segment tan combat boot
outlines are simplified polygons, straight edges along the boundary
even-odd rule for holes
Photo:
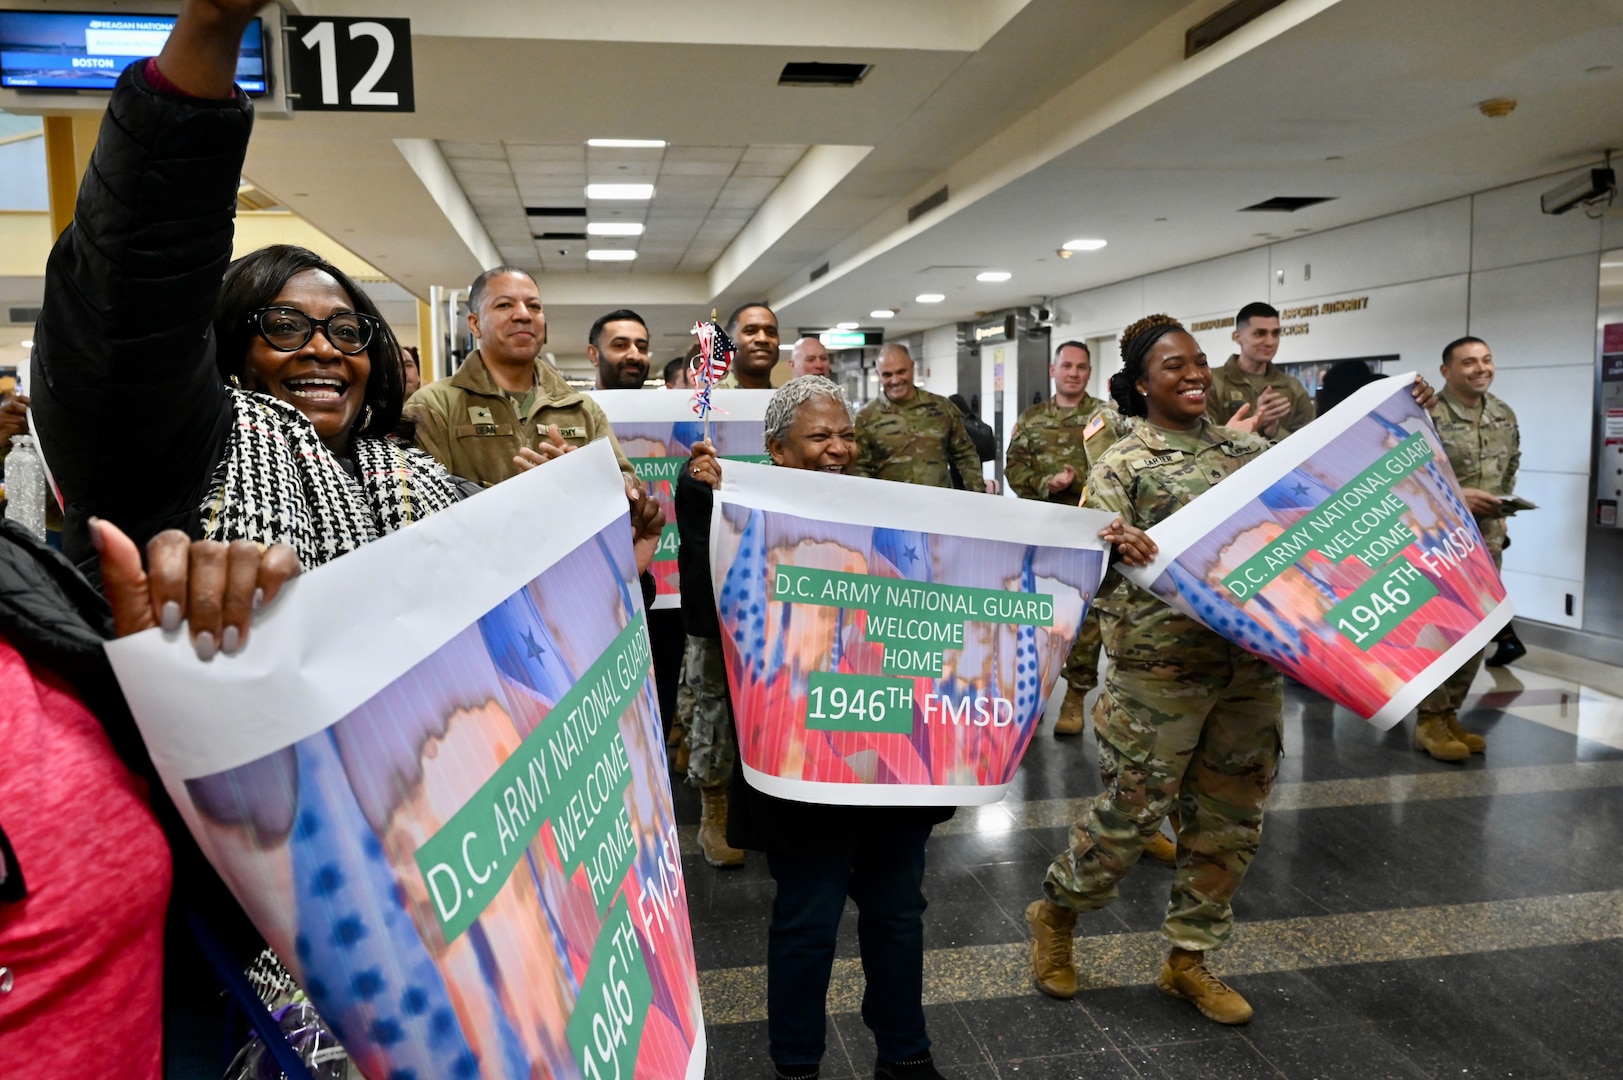
[[[1447,714],[1420,716],[1417,720],[1415,736],[1416,747],[1424,751],[1437,760],[1452,762],[1464,760],[1470,756],[1470,750],[1466,744],[1457,740],[1450,731]]]
[[[1156,984],[1163,993],[1189,1001],[1207,1018],[1219,1023],[1234,1025],[1246,1023],[1253,1015],[1253,1009],[1239,993],[1226,985],[1206,967],[1203,952],[1174,948],[1165,963]]]
[[[1485,739],[1481,736],[1470,732],[1463,728],[1458,719],[1457,714],[1451,713],[1445,717],[1449,733],[1458,742],[1466,746],[1471,753],[1483,753],[1485,749]]]
[[[1177,848],[1175,842],[1158,830],[1149,838],[1144,849],[1142,857],[1168,868],[1175,868],[1176,862]]]
[[[1073,961],[1072,937],[1077,913],[1045,899],[1033,902],[1026,910],[1025,916],[1031,940],[1031,960],[1035,985],[1043,993],[1054,998],[1071,999],[1077,992],[1077,981]]]
[[[1080,734],[1084,726],[1084,709],[1083,704],[1085,692],[1068,686],[1059,715],[1054,725],[1053,733],[1056,737]]]
[[[702,810],[698,839],[704,858],[711,866],[721,868],[742,866],[745,858],[744,851],[729,846],[726,839],[727,817],[727,793],[723,785],[701,788]]]

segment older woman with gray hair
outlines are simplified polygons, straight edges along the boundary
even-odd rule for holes
[[[859,946],[866,983],[861,1016],[874,1035],[877,1052],[875,1080],[941,1080],[931,1058],[922,1005],[925,845],[933,826],[953,815],[953,808],[837,806],[784,800],[756,791],[734,770],[726,840],[735,847],[764,852],[776,889],[768,935],[768,1031],[770,1055],[780,1080],[817,1078],[825,1047],[826,1003],[840,921],[848,895],[857,905]],[[765,415],[766,448],[776,466],[845,474],[856,459],[855,429],[849,407],[839,386],[822,376],[805,376],[791,381],[774,393]],[[707,554],[714,490],[721,482],[721,463],[709,441],[693,446],[690,466],[678,482],[676,498],[683,614],[690,634],[721,638]]]

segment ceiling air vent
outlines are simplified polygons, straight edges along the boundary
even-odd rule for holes
[[[1291,212],[1333,200],[1334,197],[1276,196],[1258,203],[1241,208],[1241,212]]]
[[[948,198],[948,187],[943,187],[908,209],[907,218],[909,223],[945,203]]]
[[[41,307],[10,307],[8,311],[8,323],[15,325],[34,325],[38,320],[41,314]]]
[[[793,62],[785,64],[777,84],[784,86],[853,86],[860,82],[871,69],[871,65],[858,63]]]
[[[1186,31],[1186,58],[1191,57],[1221,40],[1261,15],[1282,4],[1285,0],[1237,0]]]
[[[553,231],[548,231],[534,235],[534,239],[547,240],[585,240],[587,236],[586,232]]]
[[[815,281],[826,275],[829,271],[830,267],[830,263],[826,262],[811,270],[809,276],[809,281]]]
[[[528,216],[535,217],[567,217],[584,218],[587,210],[583,207],[526,207],[525,211]]]

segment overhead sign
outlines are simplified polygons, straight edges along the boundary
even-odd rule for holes
[[[354,111],[415,111],[409,18],[348,18],[288,16],[285,21],[289,95],[297,110]]]
[[[1014,339],[1016,333],[1015,324],[1015,316],[1011,313],[996,321],[978,324],[974,330],[974,339],[976,343],[1002,341]]]
[[[883,330],[816,330],[802,330],[800,337],[816,337],[826,348],[833,349],[876,347],[883,344]]]

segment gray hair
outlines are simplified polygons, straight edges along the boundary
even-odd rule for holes
[[[775,391],[766,408],[764,422],[766,443],[769,448],[773,441],[783,442],[801,406],[816,398],[828,398],[835,401],[850,415],[850,406],[840,386],[824,376],[806,375],[791,380]]]

